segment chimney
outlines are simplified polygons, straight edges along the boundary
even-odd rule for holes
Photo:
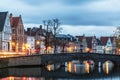
[[[42,29],[42,25],[40,25],[39,28]]]
[[[18,16],[21,17],[21,15]]]

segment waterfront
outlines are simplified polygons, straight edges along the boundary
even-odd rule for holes
[[[118,67],[114,67],[114,65],[111,65],[111,62],[108,62],[101,67],[102,66],[96,67],[95,66],[88,63],[89,62],[84,62],[83,64],[79,63],[69,62],[66,67],[62,67],[55,69],[55,66],[54,65],[50,65],[46,67],[41,67],[37,66],[31,67],[27,67],[11,68],[4,68],[0,69],[0,80],[76,80],[74,79],[81,80],[119,80],[120,78],[120,72],[119,74],[120,68]]]

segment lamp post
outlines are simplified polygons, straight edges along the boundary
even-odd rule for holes
[[[40,53],[41,44],[40,46],[41,41],[39,40],[37,40],[36,43],[36,48],[40,50],[39,51]]]
[[[118,56],[120,53],[120,48],[118,48]]]

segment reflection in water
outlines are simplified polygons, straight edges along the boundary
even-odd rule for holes
[[[109,74],[113,67],[113,63],[109,61],[106,61],[103,65],[103,71],[107,74]]]
[[[111,80],[109,79],[115,80],[119,80],[120,78],[120,72],[119,74],[120,69],[119,68],[112,70],[113,68],[113,64],[109,61],[106,62],[103,66],[104,67],[94,67],[94,65],[91,65],[88,61],[84,61],[82,64],[78,62],[68,62],[66,67],[63,67],[59,69],[54,69],[55,67],[55,65],[49,65],[43,68],[38,67],[32,68],[8,68],[7,70],[5,69],[0,69],[0,77],[1,75],[1,73],[6,73],[5,76],[2,76],[6,78],[3,78],[1,77],[0,80],[63,80],[64,77],[64,80],[72,80],[70,79],[75,80],[75,79],[84,80],[88,79],[93,80]],[[67,71],[65,71],[65,68],[67,68]]]
[[[38,78],[26,77],[8,77],[6,78],[1,78],[0,80],[46,80],[43,78]]]
[[[86,61],[85,66],[85,71],[88,73],[90,73],[90,63],[89,65]]]
[[[83,74],[87,73],[88,74],[89,74],[91,69],[92,71],[94,66],[90,64],[86,61],[82,64],[81,64],[78,62],[68,62],[67,67],[67,71],[72,73]]]
[[[46,66],[46,68],[48,71],[52,71],[56,70],[60,68],[60,64],[51,64],[50,66],[50,64]]]
[[[50,71],[54,70],[54,65],[47,65],[46,67],[48,71]]]
[[[71,69],[73,69],[73,65],[72,67],[73,63],[72,62],[68,62],[67,66],[67,70],[70,72],[74,71]]]

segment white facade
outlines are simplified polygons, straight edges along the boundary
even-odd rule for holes
[[[27,36],[27,48],[30,52],[31,50],[31,53],[33,53],[35,49],[35,37],[31,36]]]
[[[2,47],[0,47],[1,51],[10,51],[11,49],[11,37],[12,33],[11,29],[10,24],[9,14],[7,12],[7,14],[3,28],[2,32],[0,32],[0,44],[1,42],[0,46]],[[0,25],[0,27],[1,27],[1,26]]]
[[[96,53],[104,53],[105,51],[104,52],[104,47],[101,45],[97,45],[96,48]]]
[[[106,54],[112,54],[112,42],[110,38],[108,38],[108,40],[106,44],[105,49]]]

